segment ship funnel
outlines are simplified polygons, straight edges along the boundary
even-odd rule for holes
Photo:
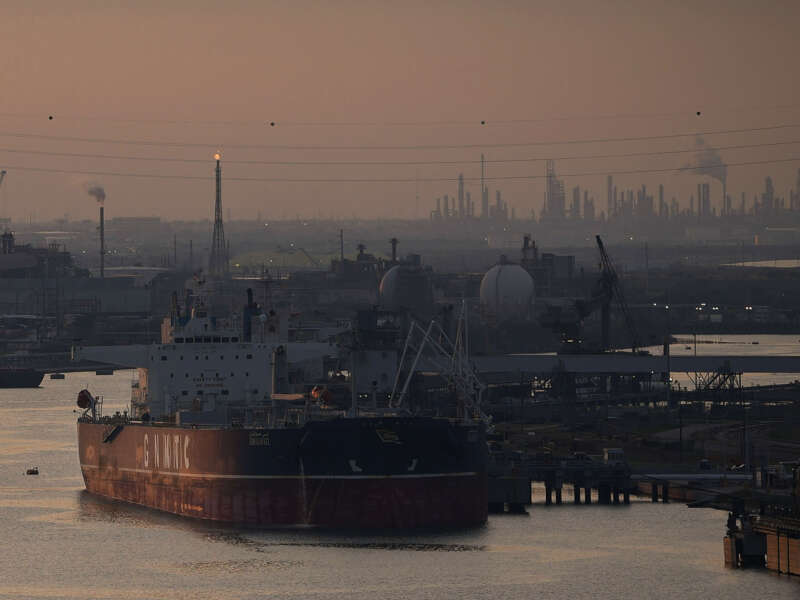
[[[247,303],[243,310],[242,339],[244,342],[248,342],[252,341],[252,319],[255,313],[255,305],[253,299],[253,293],[252,288],[247,288]]]
[[[272,394],[283,393],[288,392],[288,361],[285,346],[278,346],[273,350],[271,363],[272,369]]]

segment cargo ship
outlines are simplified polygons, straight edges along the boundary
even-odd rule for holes
[[[486,422],[461,401],[456,411],[424,410],[393,398],[362,397],[353,385],[350,404],[341,404],[324,385],[302,392],[286,389],[289,364],[316,359],[331,351],[331,345],[287,341],[278,317],[254,304],[251,290],[240,317],[212,317],[202,291],[192,291],[182,311],[174,295],[172,313],[163,321],[161,342],[153,345],[76,349],[76,357],[139,368],[138,381],[133,384],[130,411],[103,416],[103,399],[83,389],[77,399],[83,411],[77,422],[78,452],[86,489],[91,493],[189,517],[258,527],[303,526],[356,529],[462,528],[482,525],[488,516]],[[352,356],[371,356],[368,351],[359,348]],[[383,350],[374,356],[395,357]]]
[[[34,388],[40,385],[44,377],[44,373],[35,369],[21,368],[0,368],[0,388]]]

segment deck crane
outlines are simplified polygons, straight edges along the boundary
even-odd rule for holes
[[[463,419],[476,418],[482,420],[488,427],[491,423],[491,418],[483,412],[481,405],[482,395],[486,388],[480,379],[477,370],[469,357],[467,304],[463,300],[455,338],[451,340],[439,322],[431,320],[426,329],[416,321],[412,321],[399,364],[390,398],[390,406],[397,408],[404,406],[409,386],[422,360],[426,367],[439,373],[447,383],[448,387],[459,401]],[[405,375],[405,381],[401,382],[402,375]]]
[[[640,346],[639,337],[631,313],[624,296],[623,291],[619,283],[619,277],[599,235],[597,235],[596,239],[601,261],[601,275],[599,283],[604,301],[601,306],[602,351],[607,351],[610,346],[610,307],[612,298],[616,300],[619,310],[623,315],[630,338],[632,353],[637,353]]]

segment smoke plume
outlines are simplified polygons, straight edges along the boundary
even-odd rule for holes
[[[707,144],[702,136],[697,136],[695,140],[695,149],[694,159],[688,164],[684,166],[684,169],[691,169],[691,172],[699,174],[707,175],[725,184],[727,175],[727,166],[723,163],[722,158],[717,149]]]
[[[97,202],[102,204],[104,201],[106,196],[105,191],[103,187],[99,185],[91,185],[87,191],[89,195],[95,198]]]

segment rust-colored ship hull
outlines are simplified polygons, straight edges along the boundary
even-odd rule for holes
[[[339,528],[451,528],[480,526],[487,519],[486,447],[483,427],[422,418],[363,418],[313,422],[296,429],[195,428],[125,423],[79,421],[78,425],[79,453],[84,481],[89,492],[186,516],[261,527],[295,525],[309,525]]]

